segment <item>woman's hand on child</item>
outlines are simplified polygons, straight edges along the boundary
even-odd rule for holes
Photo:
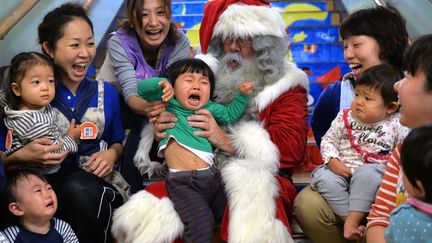
[[[150,102],[143,99],[137,96],[132,96],[128,99],[127,103],[128,105],[134,113],[141,115],[145,115],[145,116],[149,117],[149,121],[153,123],[161,113],[165,111],[168,104],[162,101],[158,101]]]
[[[145,110],[147,111],[146,113],[149,118],[149,122],[154,123],[155,123],[159,116],[165,111],[166,111],[167,103],[160,101],[156,101],[152,102],[146,102],[149,104],[147,109]]]
[[[166,112],[161,113],[157,119],[154,123],[155,140],[159,141],[168,135],[166,134],[168,133],[164,132],[166,129],[175,127],[175,122],[177,122],[177,117],[173,114],[169,112],[165,111]]]
[[[168,80],[164,80],[160,82],[159,83],[159,84],[163,89],[162,101],[167,102],[174,96],[174,89],[170,82]]]
[[[115,162],[118,159],[114,159],[112,158],[117,158],[117,154],[114,150],[110,149],[108,149],[108,150],[96,152],[97,153],[92,154],[85,164],[87,171],[99,177],[102,177],[112,172]]]
[[[350,168],[346,166],[343,162],[338,159],[334,158],[331,158],[329,162],[327,163],[327,167],[334,173],[345,178],[348,178],[352,176],[352,173]]]
[[[60,165],[62,161],[67,157],[68,151],[66,151],[59,153],[52,153],[55,151],[59,150],[63,147],[63,143],[53,144],[53,141],[51,139],[43,138],[39,138],[34,140],[29,143],[6,158],[6,162],[10,160],[11,161],[23,161],[27,163],[33,163],[40,164],[46,166],[55,166]]]
[[[81,132],[80,130],[80,126],[79,125],[75,123],[75,119],[72,119],[70,125],[68,132],[68,135],[72,137],[76,140],[79,140]]]
[[[254,84],[253,82],[245,81],[243,83],[242,81],[239,85],[240,92],[244,95],[249,95],[251,94],[253,90]]]

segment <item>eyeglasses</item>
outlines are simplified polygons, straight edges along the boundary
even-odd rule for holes
[[[239,39],[229,38],[231,39],[227,39],[222,42],[226,45],[230,45],[234,43],[235,42],[238,46],[243,47],[250,47],[252,44],[252,40],[250,39]]]

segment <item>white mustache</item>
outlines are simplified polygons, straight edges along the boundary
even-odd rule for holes
[[[245,62],[244,61],[242,57],[239,53],[234,52],[230,52],[225,55],[225,59],[227,62],[231,61],[235,61],[241,65]]]

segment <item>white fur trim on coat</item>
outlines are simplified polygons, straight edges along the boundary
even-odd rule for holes
[[[287,61],[285,65],[287,72],[282,78],[275,83],[271,85],[267,85],[255,98],[255,102],[257,105],[258,113],[265,109],[268,105],[272,103],[281,95],[287,91],[297,86],[301,86],[308,90],[309,86],[307,75],[297,67],[293,64]]]
[[[120,243],[170,243],[183,234],[184,226],[175,210],[172,202],[167,197],[160,199],[148,192],[144,190],[133,195],[130,200],[120,207],[114,212],[111,231],[115,239]]]
[[[142,129],[140,136],[141,136],[139,144],[135,155],[133,160],[134,164],[137,168],[141,175],[147,174],[150,180],[153,174],[161,175],[166,173],[165,168],[160,163],[155,161],[151,161],[149,156],[154,138],[154,127],[151,123],[147,123]]]
[[[230,4],[227,8],[220,16],[214,28],[213,37],[220,36],[224,39],[235,37],[236,38],[249,38],[258,35],[269,35],[283,38],[287,37],[285,24],[280,14],[278,9],[265,6],[256,6],[240,4]]]
[[[225,184],[225,188],[228,197],[230,214],[229,225],[229,242],[241,243],[258,242],[274,243],[285,242],[294,242],[291,237],[286,226],[280,220],[276,218],[276,204],[275,200],[279,192],[279,186],[275,176],[278,170],[279,160],[279,155],[277,147],[271,141],[268,132],[259,124],[255,122],[246,122],[234,128],[232,136],[233,140],[233,146],[238,149],[240,158],[232,158],[221,170],[222,178]]]
[[[262,161],[265,161],[257,166],[266,167],[266,170],[274,174],[278,172],[279,162],[279,152],[277,146],[273,144],[267,131],[257,122],[253,121],[243,122],[231,129],[232,146],[236,149],[238,158],[243,158]]]

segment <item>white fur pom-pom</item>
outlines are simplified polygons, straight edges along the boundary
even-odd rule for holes
[[[198,54],[194,57],[201,60],[205,62],[210,68],[214,74],[215,74],[218,69],[220,63],[218,59],[216,59],[216,57],[211,54]]]

